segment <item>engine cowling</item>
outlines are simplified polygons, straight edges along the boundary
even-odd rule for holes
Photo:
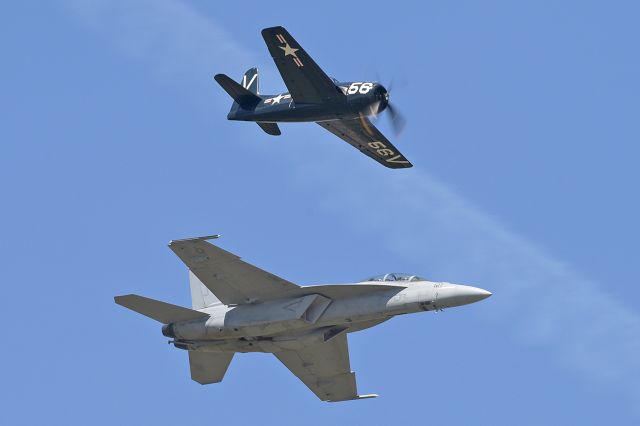
[[[385,87],[379,84],[374,86],[373,93],[376,104],[377,102],[377,107],[374,112],[375,116],[385,110],[389,103],[389,93]]]

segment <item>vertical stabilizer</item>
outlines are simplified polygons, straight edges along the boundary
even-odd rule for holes
[[[214,305],[218,305],[222,303],[196,276],[190,269],[189,271],[189,279],[193,309],[202,309]]]
[[[215,353],[205,352],[189,351],[189,358],[191,377],[193,380],[201,384],[206,384],[217,383],[222,381],[234,354],[233,352],[225,353]]]
[[[241,83],[244,88],[257,95],[259,94],[259,88],[258,69],[255,67],[246,71],[242,79]]]

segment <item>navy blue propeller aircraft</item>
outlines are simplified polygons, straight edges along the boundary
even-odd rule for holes
[[[378,82],[341,82],[327,76],[323,71],[288,32],[283,26],[263,29],[262,34],[271,55],[289,91],[275,95],[260,95],[258,91],[258,72],[256,68],[249,69],[244,75],[240,84],[223,74],[217,74],[214,78],[234,100],[227,118],[232,120],[256,122],[267,134],[281,135],[277,122],[315,122],[388,168],[407,168],[413,166],[370,121],[367,116],[375,116],[386,109],[398,133],[404,121],[389,102],[389,91]]]

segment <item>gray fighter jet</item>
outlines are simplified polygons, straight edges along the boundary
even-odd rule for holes
[[[474,303],[489,297],[492,293],[479,288],[442,282],[431,282],[414,275],[392,273],[369,278],[360,283],[332,285],[299,286],[243,261],[237,256],[207,242],[218,235],[171,241],[168,245],[189,268],[192,305],[190,309],[132,294],[114,297],[116,303],[162,323],[162,332],[176,348],[188,351],[192,379],[202,384],[221,382],[235,352],[271,352],[321,400],[334,402],[375,397],[375,394],[358,395],[355,374],[351,371],[346,334],[375,326],[397,315],[442,309]]]

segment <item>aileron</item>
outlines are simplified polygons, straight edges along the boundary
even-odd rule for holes
[[[277,358],[313,392],[322,400],[334,402],[361,398],[357,393],[355,374],[350,369],[347,337],[345,333],[337,335],[328,341],[308,346],[304,349],[295,351],[284,351],[273,353]]]
[[[366,155],[388,168],[408,168],[413,166],[386,137],[365,117],[358,118],[349,120],[338,120],[318,122],[319,125],[350,144]]]

